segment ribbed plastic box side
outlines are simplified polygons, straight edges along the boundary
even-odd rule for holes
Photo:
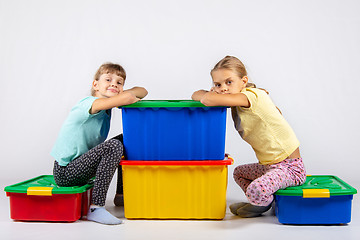
[[[77,220],[81,218],[82,214],[82,193],[72,194],[64,194],[49,196],[28,196],[24,193],[7,193],[10,203],[10,215],[11,219],[15,220],[28,221],[57,221],[72,222]]]
[[[315,175],[311,176],[307,176],[306,182],[300,186],[289,187],[284,189],[278,190],[275,194],[275,213],[280,223],[287,224],[348,224],[351,220],[351,214],[353,194],[357,193],[356,189],[355,189],[336,176],[326,175]]]
[[[14,220],[27,221],[44,221],[67,222],[73,222],[81,218],[82,216],[86,216],[90,203],[92,184],[78,187],[58,187],[54,181],[53,176],[49,175],[44,175],[16,184],[5,187],[6,194],[9,198],[10,208],[10,218]],[[26,190],[32,187],[37,187],[52,188],[48,195],[43,195],[34,193],[30,194]]]
[[[138,160],[217,160],[223,158],[225,149],[226,115],[226,107],[215,107],[211,108],[205,107],[174,107],[162,107],[160,108],[123,108],[122,113],[124,141],[127,157],[127,159]]]
[[[131,219],[136,219],[140,218],[149,219],[221,219],[225,217],[226,203],[227,173],[227,165],[143,165],[139,164],[137,165],[122,165],[123,171],[124,197],[124,209],[125,217]]]
[[[297,196],[275,196],[276,206],[276,215],[280,223],[287,224],[345,224],[351,222],[351,211],[353,195],[346,195],[342,196],[333,196],[329,198],[304,198]]]

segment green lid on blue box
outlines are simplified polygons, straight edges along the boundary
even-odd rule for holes
[[[65,187],[61,187],[56,184],[53,176],[51,175],[43,175],[15,184],[5,187],[4,191],[6,192],[21,193],[27,193],[29,188],[38,188],[36,187],[43,188],[51,188],[52,190],[52,194],[69,194],[82,193],[93,187],[93,183],[91,180],[88,184],[81,186]]]
[[[293,196],[303,196],[304,190],[316,189],[315,190],[325,189],[329,191],[330,196],[349,195],[357,194],[357,190],[339,178],[335,176],[327,175],[308,175],[304,184],[299,186],[294,186],[279,190],[274,195]]]
[[[129,105],[121,106],[121,108],[160,108],[179,107],[208,107],[204,105],[201,102],[192,100],[142,100],[135,103]]]

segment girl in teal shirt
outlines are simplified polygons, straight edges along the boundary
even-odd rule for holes
[[[88,220],[106,224],[119,224],[123,222],[104,209],[107,191],[114,174],[119,164],[123,151],[123,146],[120,140],[116,138],[105,141],[109,133],[111,114],[111,108],[131,104],[136,102],[147,95],[146,89],[141,87],[135,87],[124,91],[123,87],[125,82],[126,75],[125,71],[119,64],[107,63],[101,66],[96,73],[92,85],[92,95],[80,100],[72,109],[68,117],[61,128],[58,138],[52,150],[51,154],[55,159],[53,172],[56,183],[60,186],[77,186],[86,184],[90,179],[95,178],[90,208],[87,215]]]

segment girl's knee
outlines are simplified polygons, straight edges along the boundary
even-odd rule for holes
[[[120,140],[114,139],[110,139],[109,141],[108,139],[108,144],[112,151],[115,152],[119,153],[121,156],[123,152],[123,145]]]
[[[244,169],[244,165],[240,165],[236,167],[233,172],[233,177],[235,178],[242,177],[243,175]]]
[[[111,139],[107,141],[109,144],[115,147],[122,148],[123,146],[120,140],[116,139]]]
[[[299,181],[298,185],[301,185],[305,183],[306,181],[306,173],[302,174],[299,178],[300,178]]]

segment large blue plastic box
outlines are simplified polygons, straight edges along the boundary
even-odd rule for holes
[[[280,223],[287,224],[319,224],[323,225],[332,224],[348,224],[351,220],[351,213],[353,194],[357,194],[357,190],[335,176],[323,175],[313,175],[307,177],[306,181],[302,186],[290,187],[282,190],[278,190],[275,194],[275,213]]]
[[[207,107],[199,102],[190,100],[144,100],[133,104],[122,107],[122,114],[124,145],[127,159],[136,160],[217,160],[223,159],[225,152],[226,112],[226,107]]]

